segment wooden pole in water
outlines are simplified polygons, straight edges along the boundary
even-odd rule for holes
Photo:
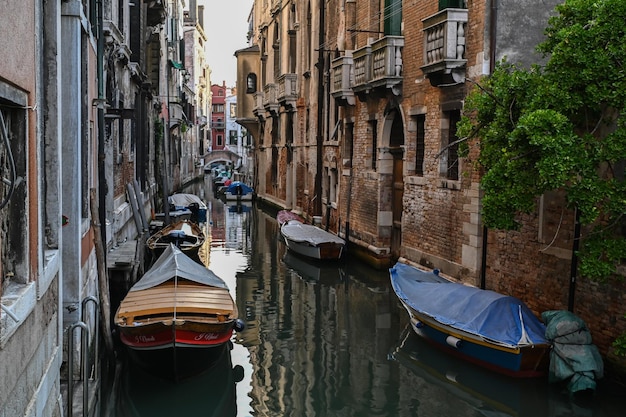
[[[100,313],[102,318],[101,322],[103,326],[103,332],[106,350],[110,353],[114,351],[114,348],[111,329],[110,314],[110,304],[108,278],[106,269],[103,245],[101,231],[101,226],[99,220],[97,201],[96,194],[96,188],[91,188],[90,193],[91,218],[94,234],[94,243],[96,255],[98,274],[98,280],[100,296]]]

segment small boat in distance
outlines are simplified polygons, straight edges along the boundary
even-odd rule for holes
[[[243,330],[243,323],[238,318],[238,310],[224,281],[207,268],[188,257],[171,243],[155,263],[129,291],[117,310],[114,321],[119,330],[121,342],[128,347],[134,360],[149,371],[170,378],[178,379],[193,375],[210,367],[229,345],[233,330]]]
[[[282,210],[277,215],[277,220],[280,225],[280,232],[286,244],[287,248],[295,253],[312,259],[321,260],[337,260],[341,258],[343,254],[345,246],[345,241],[341,238],[316,226],[305,223],[298,218],[293,218],[289,219],[293,214],[289,215],[290,212]]]
[[[281,210],[277,213],[276,218],[279,225],[280,226],[281,226],[286,223],[290,220],[296,220],[302,223],[305,223],[305,221],[301,216],[296,213],[292,211],[285,210]]]
[[[185,193],[176,193],[169,196],[168,199],[169,204],[173,206],[174,210],[187,210],[191,211],[191,215],[190,220],[201,223],[206,222],[207,216],[207,210],[208,208],[206,204],[200,197],[195,194]]]
[[[179,220],[158,230],[147,239],[146,245],[153,254],[154,259],[158,259],[167,247],[173,244],[192,258],[197,259],[200,247],[204,244],[206,237],[204,232],[200,226],[196,223],[188,220]]]
[[[398,298],[408,313],[413,330],[420,336],[447,352],[484,367],[503,374],[516,377],[537,377],[547,374],[551,345],[545,336],[545,326],[520,299],[450,281],[440,276],[436,270],[428,272],[398,261],[390,270],[391,285]]]
[[[223,191],[226,200],[250,201],[253,197],[254,190],[246,184],[242,182],[238,181],[234,181],[229,184],[226,187]]]

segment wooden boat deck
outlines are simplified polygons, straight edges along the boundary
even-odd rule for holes
[[[122,302],[115,318],[116,324],[130,326],[135,322],[150,321],[168,317],[172,319],[175,311],[177,317],[186,318],[194,317],[208,319],[212,317],[212,321],[223,322],[235,317],[237,313],[236,308],[228,289],[201,285],[188,281],[179,282],[176,288],[173,281],[169,281],[158,286],[140,291],[130,291]]]

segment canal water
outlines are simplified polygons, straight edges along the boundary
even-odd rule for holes
[[[517,380],[493,374],[439,352],[419,339],[407,326],[407,317],[390,287],[387,271],[375,270],[350,257],[337,264],[313,263],[289,253],[281,240],[273,210],[252,205],[229,205],[214,197],[209,176],[184,191],[200,195],[209,205],[207,226],[210,238],[200,254],[206,264],[228,284],[247,328],[233,337],[232,348],[217,365],[201,375],[175,383],[157,378],[133,365],[132,361],[121,358],[116,379],[103,388],[102,415],[106,417],[214,416],[227,417],[326,417],[411,416],[430,417],[453,416],[520,416],[539,417],[580,416],[612,417],[624,414],[624,392],[601,382],[595,396],[584,401],[571,399],[564,390],[544,379]]]

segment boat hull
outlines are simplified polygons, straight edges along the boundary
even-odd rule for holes
[[[297,242],[284,237],[285,242],[288,249],[300,255],[317,260],[337,260],[342,257],[344,245],[333,243],[324,243],[316,245],[311,245],[306,242]]]
[[[148,350],[163,349],[173,347],[210,348],[228,342],[232,336],[233,330],[233,322],[225,324],[183,323],[175,323],[171,324],[165,322],[161,323],[154,323],[147,326],[137,326],[125,328],[120,328],[120,338],[122,342],[129,347],[136,350]]]
[[[288,213],[280,213],[276,220],[281,224],[280,232],[288,249],[299,255],[318,260],[338,260],[342,257],[345,246],[345,241],[337,236],[316,226],[302,223],[299,219],[288,219]]]
[[[550,344],[529,345],[513,348],[495,344],[470,334],[440,323],[427,316],[422,315],[403,303],[403,305],[409,314],[412,329],[416,334],[435,346],[453,355],[475,364],[499,373],[513,377],[524,378],[540,377],[547,374],[549,363]]]
[[[173,345],[161,349],[141,350],[133,349],[127,346],[126,352],[135,365],[147,372],[160,378],[175,381],[179,381],[206,373],[217,365],[218,362],[224,360],[224,355],[229,353],[232,343],[230,341],[215,346],[201,348]]]
[[[235,194],[230,192],[226,192],[224,193],[226,200],[233,201],[251,201],[253,197],[252,193],[248,194]]]

